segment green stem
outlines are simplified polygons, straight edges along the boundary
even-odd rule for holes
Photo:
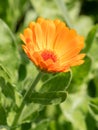
[[[42,75],[42,72],[39,72],[35,79],[31,85],[28,89],[28,90],[24,96],[24,97],[19,108],[18,112],[15,117],[13,121],[12,126],[13,128],[12,129],[16,127],[17,124],[18,126],[18,121],[20,117],[25,105],[25,100],[29,97],[27,96],[31,95],[32,91],[37,84],[40,79]]]
[[[56,3],[58,7],[61,11],[67,25],[71,28],[73,28],[73,27],[70,21],[71,21],[69,17],[67,9],[65,4],[63,0],[55,0]]]

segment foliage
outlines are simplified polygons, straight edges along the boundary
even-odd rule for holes
[[[98,67],[98,24],[97,26],[98,18],[98,10],[91,8],[86,8],[87,2],[91,7],[91,3],[94,5],[98,5],[98,2],[94,0],[85,0],[87,1],[79,0],[39,0],[41,1],[33,0],[15,0],[13,1],[9,0],[0,1],[0,130],[63,130],[98,130]],[[32,94],[25,96],[31,83],[35,79],[38,72],[36,68],[27,58],[21,48],[21,42],[19,38],[19,33],[28,25],[31,20],[35,20],[39,16],[52,19],[59,18],[67,23],[67,25],[72,27],[76,29],[79,33],[85,37],[85,47],[83,51],[86,53],[85,62],[83,65],[73,68],[71,72],[54,74],[49,74],[45,73],[41,78],[41,80],[32,91]],[[17,113],[20,113],[20,117],[17,122],[16,126],[12,126],[14,118]],[[22,101],[25,105],[22,111],[19,110]]]

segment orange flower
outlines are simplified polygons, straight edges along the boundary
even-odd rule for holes
[[[28,28],[25,29],[23,34],[20,34],[20,37],[25,44],[23,45],[22,46],[24,50],[27,55],[36,66],[43,70],[50,72],[64,72],[69,71],[70,67],[75,66],[82,64],[83,64],[84,60],[83,59],[85,55],[86,54],[79,54],[81,50],[84,46],[84,39],[83,37],[78,35],[75,30],[71,29],[68,28],[64,23],[57,19],[58,20],[54,20],[54,21],[41,18],[38,18],[37,22],[31,22]]]

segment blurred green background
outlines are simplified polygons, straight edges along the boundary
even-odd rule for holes
[[[54,19],[59,18],[72,28],[76,29],[79,34],[85,36],[85,47],[83,51],[87,54],[84,64],[78,67],[72,68],[72,79],[69,86],[68,90],[68,96],[65,102],[57,105],[46,105],[44,108],[38,104],[34,103],[30,104],[26,109],[23,116],[21,128],[17,128],[17,130],[98,130],[98,24],[97,26],[98,20],[98,0],[0,0],[0,130],[8,129],[7,127],[13,119],[15,110],[17,113],[17,108],[20,103],[22,96],[25,92],[29,83],[33,80],[37,72],[35,67],[28,59],[21,48],[21,43],[19,35],[25,27],[27,27],[30,21],[34,21],[40,16],[45,18]],[[45,74],[42,79],[38,86],[40,86],[44,81],[48,79],[49,75]],[[28,114],[29,110],[32,112]]]

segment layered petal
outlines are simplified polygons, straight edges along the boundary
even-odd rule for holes
[[[86,54],[80,54],[80,53],[84,46],[84,39],[82,36],[78,35],[76,31],[74,29],[70,29],[66,26],[64,22],[62,22],[58,19],[54,20],[48,20],[43,18],[39,18],[38,17],[37,22],[32,22],[30,23],[28,28],[25,29],[23,34],[20,34],[20,37],[25,44],[23,45],[22,46],[25,52],[32,62],[39,68],[45,71],[50,72],[65,72],[69,71],[72,66],[76,66],[84,63],[83,57],[84,59],[85,55]]]

